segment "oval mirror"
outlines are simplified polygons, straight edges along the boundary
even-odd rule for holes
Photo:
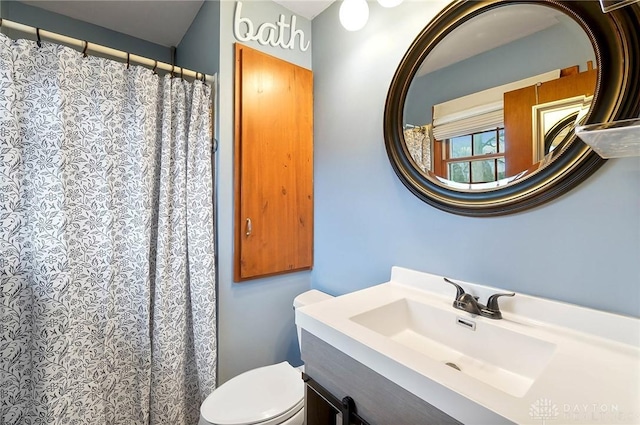
[[[604,161],[574,135],[576,124],[598,123],[637,117],[640,105],[637,95],[640,49],[634,32],[640,23],[640,7],[634,5],[605,14],[600,9],[598,2],[559,2],[553,1],[517,2],[493,1],[454,2],[439,14],[418,36],[400,63],[392,82],[385,107],[385,143],[391,163],[402,182],[417,196],[429,204],[452,213],[476,216],[508,214],[533,207],[556,197],[572,188],[597,169]]]

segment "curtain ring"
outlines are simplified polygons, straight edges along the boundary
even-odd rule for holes
[[[172,64],[171,75],[171,79],[175,78],[174,77],[174,71],[175,65]]]
[[[37,42],[38,47],[42,47],[42,45],[40,33],[40,28],[36,28]]]
[[[180,76],[181,80],[185,80],[183,78],[183,69],[184,68],[180,67]]]
[[[128,70],[130,66],[130,54],[131,53],[127,52],[127,60],[126,65],[127,63],[126,69]]]
[[[82,53],[83,57],[86,58],[88,57],[87,52],[88,47],[88,43],[85,39],[84,43],[85,43]]]
[[[154,65],[154,66],[152,71],[154,75],[157,75],[157,65],[158,63],[156,59]]]

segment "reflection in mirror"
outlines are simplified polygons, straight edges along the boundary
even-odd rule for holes
[[[404,129],[404,137],[407,148],[410,155],[416,165],[423,173],[431,170],[431,141],[433,137],[431,133],[431,125],[416,126],[409,124],[405,124]]]
[[[484,190],[501,187],[532,174],[552,162],[575,138],[572,131],[575,123],[586,115],[596,86],[595,54],[589,38],[571,17],[556,9],[542,5],[526,4],[511,4],[485,12],[470,19],[450,32],[427,56],[410,84],[403,111],[404,141],[415,167],[431,180],[441,185],[458,190]],[[558,123],[563,123],[561,132],[556,128],[552,142],[546,135]]]
[[[577,123],[581,122],[591,105],[592,96],[582,96],[578,96],[539,104],[532,106],[533,132],[533,140],[534,151],[533,162],[545,161],[551,158],[548,154],[552,152],[558,152],[556,149],[572,131]],[[563,143],[562,148],[567,147]]]
[[[574,126],[579,113],[578,112],[574,112],[563,117],[544,133],[544,156],[555,150],[560,148],[560,146],[564,147],[563,142],[567,141],[567,138]]]

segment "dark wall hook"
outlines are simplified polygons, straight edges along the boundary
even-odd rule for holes
[[[157,66],[158,62],[159,61],[155,60],[154,66],[152,71],[154,75],[157,75]]]
[[[85,59],[88,55],[87,54],[88,44],[88,43],[85,39],[84,43],[85,43],[82,53],[82,54]]]
[[[37,42],[38,47],[42,47],[42,43],[40,33],[40,28],[36,28]]]

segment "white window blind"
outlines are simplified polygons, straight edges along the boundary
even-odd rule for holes
[[[504,93],[540,83],[560,78],[560,70],[558,69],[511,83],[495,87],[435,105],[433,109],[433,134],[435,139],[442,140],[504,126],[503,101]]]

